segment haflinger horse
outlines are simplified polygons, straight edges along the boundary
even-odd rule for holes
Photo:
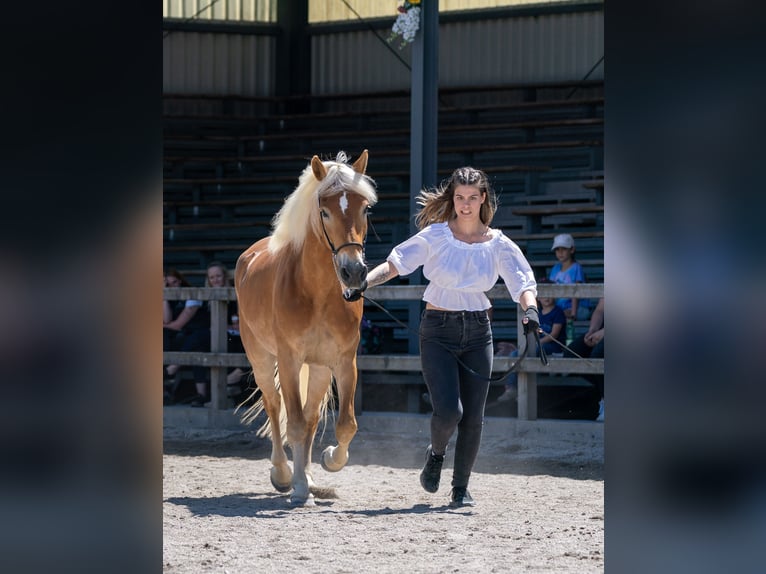
[[[300,176],[298,184],[274,218],[271,235],[258,241],[241,254],[236,264],[235,285],[239,307],[241,337],[261,395],[257,403],[246,410],[242,419],[249,423],[264,409],[269,419],[261,430],[272,438],[271,482],[278,492],[292,492],[290,502],[295,505],[314,505],[314,497],[331,496],[314,484],[311,472],[312,446],[319,422],[325,416],[334,376],[338,398],[338,411],[335,429],[337,445],[326,447],[320,462],[327,471],[339,471],[347,464],[349,445],[357,430],[353,401],[357,378],[356,354],[359,341],[363,304],[358,295],[367,287],[367,268],[364,256],[368,209],[378,201],[374,183],[366,174],[368,153],[365,149],[353,165],[348,165],[345,153],[340,152],[334,161],[322,161],[315,155]],[[293,468],[291,472],[284,446],[286,441],[292,449]]]

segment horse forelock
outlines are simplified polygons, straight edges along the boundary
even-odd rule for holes
[[[372,207],[377,201],[377,196],[372,179],[366,175],[356,172],[348,164],[335,161],[325,161],[324,164],[327,169],[327,176],[321,181],[316,181],[310,163],[301,174],[298,185],[275,216],[272,223],[272,236],[268,248],[273,254],[289,244],[298,249],[303,245],[310,227],[316,233],[320,232],[319,214],[316,208],[319,198],[330,196],[343,191],[351,191],[362,195]]]

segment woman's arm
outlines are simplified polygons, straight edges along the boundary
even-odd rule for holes
[[[163,325],[166,325],[172,321],[172,309],[169,301],[163,299]]]
[[[586,337],[594,333],[603,327],[604,323],[604,299],[602,296],[599,301],[591,316],[588,332],[586,333]]]
[[[523,311],[527,309],[531,306],[537,308],[536,295],[530,290],[526,290],[522,292],[519,301]]]
[[[374,268],[367,276],[368,288],[384,283],[398,276],[399,274],[396,268],[389,262],[385,261]]]
[[[185,307],[176,319],[166,324],[165,327],[180,331],[194,316],[197,312],[200,306],[192,306],[190,307]]]

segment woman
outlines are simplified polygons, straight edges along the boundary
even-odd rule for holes
[[[197,394],[189,403],[194,407],[202,407],[210,400],[209,381],[210,367],[200,366],[192,367]],[[227,308],[227,329],[228,335],[227,352],[244,352],[239,334],[237,301],[229,301]],[[211,332],[211,323],[210,306],[208,301],[203,312],[204,320],[204,325],[194,334],[187,350],[202,351],[210,352]],[[205,287],[211,288],[232,286],[228,270],[222,262],[214,261],[207,265]],[[227,384],[237,396],[241,393],[240,383],[245,374],[241,368],[236,368],[227,375]]]
[[[536,304],[536,284],[533,271],[518,246],[497,229],[489,228],[496,209],[496,199],[484,172],[470,167],[461,167],[437,189],[419,193],[418,204],[422,206],[415,219],[419,232],[393,249],[385,262],[373,269],[368,276],[368,286],[379,285],[399,275],[407,275],[421,266],[429,283],[422,298],[427,303],[420,324],[420,349],[423,376],[432,400],[431,442],[426,451],[426,463],[420,475],[420,483],[427,492],[437,492],[448,442],[457,428],[450,506],[475,505],[474,501],[467,489],[472,468],[479,450],[493,357],[493,341],[488,312],[492,305],[485,294],[502,277],[512,297],[525,311],[523,320],[525,332],[538,329],[539,321]]]
[[[227,352],[232,353],[245,353],[239,331],[238,304],[236,300],[228,301],[227,310]],[[214,261],[207,266],[207,287],[232,287],[232,282],[228,270],[222,262]],[[238,396],[245,390],[240,386],[244,383],[245,373],[240,367],[236,367],[227,374],[227,383],[230,395]]]
[[[204,324],[204,320],[198,312],[202,305],[202,301],[190,299],[185,301],[173,301],[163,300],[163,349],[169,351],[178,351],[182,350],[184,339],[187,334]],[[164,272],[164,287],[191,287],[190,283],[186,279],[178,270],[171,268]],[[179,370],[179,365],[168,365],[165,369],[165,377],[173,377]]]

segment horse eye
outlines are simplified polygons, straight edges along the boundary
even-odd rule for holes
[[[323,209],[321,209],[320,212],[321,216],[326,219],[330,218],[329,217],[329,214]]]
[[[367,215],[371,215],[372,213],[372,208],[369,206],[368,205],[365,209],[365,214]]]

